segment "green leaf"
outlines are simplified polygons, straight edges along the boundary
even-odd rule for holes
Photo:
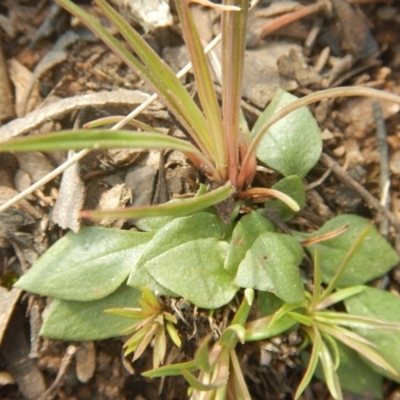
[[[302,208],[304,207],[306,194],[304,185],[301,179],[298,175],[293,175],[282,179],[276,184],[271,187],[289,196]],[[279,212],[281,218],[286,221],[292,218],[296,213],[282,201],[274,200],[264,203],[266,208],[275,210]]]
[[[133,325],[135,321],[117,316],[104,313],[104,310],[111,307],[137,307],[141,292],[123,285],[110,295],[100,300],[88,302],[69,301],[58,299],[54,299],[45,315],[44,323],[41,328],[40,335],[55,339],[81,341],[106,339],[112,337],[120,336],[121,332]]]
[[[318,160],[322,150],[322,142],[318,125],[308,108],[302,107],[281,119],[270,127],[259,142],[256,152],[258,159],[270,167],[280,172],[285,176],[294,175],[305,176]],[[254,138],[265,122],[278,110],[284,106],[293,102],[298,98],[280,89],[279,88],[273,99],[261,115],[252,130],[252,137]]]
[[[371,369],[361,360],[356,351],[349,348],[338,341],[336,343],[338,347],[339,351],[340,362],[339,367],[336,372],[339,378],[340,384],[343,390],[356,394],[364,395],[371,394],[377,399],[383,399],[382,386],[382,376]],[[315,376],[324,382],[324,377],[321,366],[319,363],[315,372]],[[308,354],[304,353],[303,359],[305,364],[307,364]]]
[[[95,129],[91,130],[85,129],[67,130],[57,133],[40,135],[17,139],[13,141],[2,143],[0,149],[3,151],[35,151],[80,149],[85,148],[107,149],[112,148],[134,148],[175,149],[183,152],[187,152],[200,155],[197,149],[191,144],[180,139],[169,136],[162,133],[152,132],[126,131],[122,130],[118,131],[113,131],[105,129]]]
[[[125,19],[121,16],[104,0],[95,1],[103,11],[107,18],[111,21],[134,51],[135,55],[118,39],[111,34],[91,16],[69,0],[57,0],[58,3],[81,21],[115,53],[156,91],[162,100],[186,129],[197,144],[202,150],[203,154],[212,155],[213,151],[212,143],[204,115],[192,97],[172,70],[131,26]]]
[[[271,326],[270,325],[274,314],[254,320],[246,324],[246,336],[245,341],[256,341],[270,338],[278,335],[288,330],[298,323],[297,321],[288,314],[284,315],[277,321]]]
[[[313,330],[308,327],[307,332],[309,337],[312,343],[312,351],[308,360],[307,367],[303,377],[296,391],[294,398],[297,400],[303,392],[308,386],[314,374],[316,368],[318,364],[319,355],[321,350],[322,342],[321,336],[318,330]]]
[[[165,225],[170,222],[175,218],[171,216],[163,216],[161,217],[154,217],[142,218],[135,222],[135,226],[142,231],[149,232],[155,232],[162,228]]]
[[[385,321],[399,323],[400,321],[400,298],[386,291],[376,289],[367,287],[364,291],[356,295],[345,300],[345,304],[347,311],[351,314],[377,319]],[[378,329],[353,328],[353,330],[374,344],[378,352],[400,373],[400,358],[396,349],[400,349],[400,332],[395,330],[391,331]],[[366,361],[369,366],[383,375],[400,382],[399,378],[394,376],[387,371],[367,361]]]
[[[188,199],[180,200],[173,200],[163,204],[142,206],[138,207],[129,207],[120,209],[103,211],[99,210],[87,210],[81,211],[81,216],[87,218],[101,218],[105,217],[114,218],[136,218],[169,216],[180,217],[202,211],[227,199],[234,194],[235,190],[231,185],[229,181],[227,183],[210,192]]]
[[[222,239],[227,233],[227,227],[216,215],[205,212],[200,212],[190,216],[172,219],[160,228],[146,247],[140,258],[130,273],[128,280],[128,285],[137,288],[144,286],[154,291],[172,296],[176,296],[177,294],[163,286],[158,279],[153,277],[147,270],[145,266],[147,262],[178,246],[190,241],[203,238],[213,238]]]
[[[346,286],[362,284],[383,275],[396,265],[400,260],[399,256],[390,245],[379,233],[373,226],[368,233],[364,241],[359,247],[356,253],[351,257],[336,286]],[[329,283],[343,259],[360,233],[371,224],[369,221],[363,218],[353,215],[341,215],[325,223],[322,228],[311,234],[301,234],[301,236],[308,238],[316,237],[348,225],[349,227],[344,233],[332,239],[305,247],[312,257],[314,256],[314,249],[317,248],[320,258],[320,264],[322,279],[325,283]]]
[[[332,357],[328,348],[322,339],[321,346],[319,357],[323,371],[326,383],[331,394],[333,398],[339,400],[343,400],[343,397],[338,377],[335,370],[335,366]]]
[[[195,360],[191,360],[191,361],[180,363],[168,365],[147,371],[143,372],[142,375],[146,377],[153,378],[168,376],[178,376],[182,375],[182,368],[190,372],[193,372],[199,369],[196,364]]]
[[[264,316],[269,315],[274,313],[283,305],[283,301],[274,294],[269,292],[261,291],[257,291],[257,297],[258,311],[260,312],[261,316]]]
[[[215,238],[210,238],[206,239],[197,239],[177,246],[146,262],[145,268],[157,282],[201,308],[216,308],[221,307],[229,302],[234,296],[239,289],[233,282],[233,276],[224,269],[224,260],[228,246],[226,242],[219,241]]]
[[[273,223],[258,212],[254,211],[243,216],[236,225],[233,231],[227,256],[225,262],[225,268],[233,274],[236,274],[239,265],[252,245],[259,235],[267,231],[275,231],[275,227]]]
[[[207,59],[192,15],[190,11],[189,4],[185,1],[176,1],[176,9],[178,13],[184,39],[189,53],[191,57],[193,73],[195,77],[198,95],[204,114],[208,128],[209,140],[214,144],[213,148],[215,152],[214,160],[221,173],[221,179],[227,179],[226,170],[226,166],[228,158],[226,150],[227,142],[224,137],[224,133],[222,125],[222,119],[219,105]]]
[[[283,234],[268,232],[264,232],[256,239],[240,264],[235,279],[235,283],[241,287],[249,287],[261,290],[273,292],[276,296],[289,303],[301,302],[304,298],[304,290],[298,267],[303,257],[303,250],[301,246],[293,237]]]
[[[30,292],[46,296],[60,298],[65,300],[84,301],[98,300],[107,296],[116,290],[127,277],[135,262],[141,254],[146,244],[153,237],[152,233],[135,232],[93,227],[84,227],[78,235],[70,232],[54,244],[31,268],[28,272],[19,279],[15,286]]]

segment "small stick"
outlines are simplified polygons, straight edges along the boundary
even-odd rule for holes
[[[385,207],[360,184],[348,175],[344,169],[330,157],[326,154],[324,152],[321,156],[320,161],[324,166],[328,168],[332,168],[332,171],[338,179],[350,187],[359,194],[362,199],[372,208],[376,210],[386,217],[388,221],[392,224],[396,231],[400,233],[400,223],[394,215]]]
[[[376,99],[372,102],[374,116],[376,121],[377,145],[380,156],[380,177],[379,181],[380,195],[380,203],[384,208],[389,208],[389,195],[390,181],[389,177],[388,148],[386,128],[380,104]],[[387,218],[383,217],[380,223],[380,232],[383,236],[387,236],[389,228]]]
[[[269,35],[286,26],[294,22],[311,15],[317,13],[321,11],[325,11],[329,10],[330,4],[329,2],[322,1],[315,4],[308,5],[301,8],[297,10],[280,16],[272,20],[267,22],[261,30],[256,39],[255,37],[251,43],[253,47],[261,40]]]
[[[57,376],[52,384],[40,398],[39,400],[46,400],[50,398],[54,394],[61,382],[66,373],[69,366],[70,365],[77,350],[77,347],[73,345],[69,345],[61,361],[61,364]]]

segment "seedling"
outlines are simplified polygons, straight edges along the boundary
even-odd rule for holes
[[[136,360],[152,342],[155,368],[164,361],[167,335],[179,346],[179,330],[175,327],[176,317],[159,302],[154,293],[185,299],[200,308],[210,310],[223,308],[245,288],[245,297],[237,314],[209,350],[209,339],[204,338],[194,361],[177,366],[166,366],[148,373],[151,377],[182,373],[196,394],[206,398],[250,398],[235,351],[236,341],[259,340],[298,326],[313,349],[305,376],[297,392],[298,397],[309,382],[320,359],[327,384],[333,396],[340,400],[338,340],[360,353],[380,368],[385,368],[391,379],[399,379],[400,365],[392,360],[383,347],[374,351],[372,344],[378,343],[355,330],[370,327],[389,330],[391,341],[398,341],[397,324],[392,313],[381,318],[363,314],[357,300],[370,290],[359,286],[384,274],[399,262],[399,257],[385,240],[364,219],[354,216],[342,216],[329,221],[316,233],[279,233],[277,224],[265,217],[272,208],[282,220],[288,220],[305,204],[305,190],[302,179],[318,161],[322,148],[319,127],[306,106],[321,99],[345,96],[369,96],[400,103],[399,96],[368,88],[357,87],[329,89],[298,99],[280,89],[251,130],[240,108],[248,4],[247,0],[223,1],[223,5],[201,2],[221,10],[222,42],[222,106],[218,102],[208,63],[190,11],[189,2],[185,0],[176,1],[184,39],[188,47],[200,105],[196,103],[178,78],[131,26],[104,0],[94,0],[104,14],[119,30],[132,52],[94,19],[69,0],[55,0],[84,23],[151,87],[184,129],[188,140],[171,137],[142,122],[133,120],[134,130],[82,129],[26,138],[0,144],[0,151],[37,151],[94,148],[130,148],[173,149],[184,153],[202,175],[198,192],[190,199],[172,201],[161,205],[103,211],[82,210],[82,217],[95,219],[105,217],[138,218],[137,232],[90,227],[83,228],[79,234],[68,233],[51,247],[15,285],[20,288],[41,295],[54,297],[41,330],[41,335],[67,340],[93,340],[116,336],[123,331],[133,333],[126,345],[126,353],[134,352]],[[305,291],[300,269],[304,255],[303,240],[341,230],[345,225],[349,228],[341,235],[323,242],[311,241],[306,247],[314,258],[314,292]],[[276,313],[245,325],[255,291],[257,295],[259,311],[269,307],[261,300],[273,295],[282,306]],[[283,178],[268,188],[253,187],[258,161],[281,174]],[[352,313],[340,313],[324,310],[342,300]],[[341,381],[345,388],[360,393],[366,386],[350,387]],[[138,320],[133,327],[128,319],[120,315]],[[197,378],[190,374],[196,370],[202,371]],[[329,286],[321,290],[321,281]],[[113,308],[111,314],[102,311]],[[376,374],[366,366],[370,374]]]

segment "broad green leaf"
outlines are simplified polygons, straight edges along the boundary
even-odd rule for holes
[[[19,279],[15,286],[24,290],[41,295],[76,301],[89,301],[101,299],[115,291],[128,276],[130,271],[146,245],[153,235],[152,233],[136,232],[93,227],[85,227],[77,234],[70,232],[54,244],[31,268],[28,272]]]
[[[131,271],[129,275],[127,284],[131,287],[139,289],[139,288],[144,287],[148,288],[150,290],[155,293],[166,295],[173,297],[178,297],[178,294],[166,288],[157,281],[159,280],[154,279],[148,271],[144,267],[141,263],[141,265],[135,264],[134,268]]]
[[[399,256],[390,245],[379,233],[373,226],[368,233],[364,241],[359,247],[356,253],[351,257],[338,282],[337,286],[346,286],[362,284],[383,275],[396,265],[400,260]],[[308,238],[316,237],[348,225],[348,230],[336,237],[313,245],[307,246],[308,251],[313,258],[314,255],[314,249],[317,248],[319,254],[322,279],[325,283],[329,283],[343,259],[346,255],[353,243],[361,232],[370,225],[369,221],[363,218],[353,215],[342,215],[332,219],[326,223],[317,231],[310,234],[301,234],[301,236]]]
[[[174,247],[153,258],[145,263],[144,267],[158,283],[188,300],[199,307],[208,309],[221,307],[229,302],[234,296],[239,289],[233,282],[233,276],[224,269],[224,260],[228,246],[226,242],[219,241],[215,238],[193,240]]]
[[[168,216],[164,216],[160,217],[154,217],[142,218],[135,222],[135,226],[142,231],[149,232],[155,232],[162,228],[165,225],[170,222],[174,219],[174,217]]]
[[[400,298],[386,291],[376,289],[368,287],[363,292],[344,300],[347,311],[351,314],[377,319],[389,322],[400,323]],[[353,328],[353,330],[374,344],[378,352],[400,373],[400,358],[397,349],[400,349],[400,332],[395,330],[391,331],[378,329]],[[383,375],[400,382],[399,378],[367,361],[369,366]]]
[[[223,239],[227,233],[228,229],[226,225],[216,215],[205,212],[200,212],[189,216],[173,219],[156,232],[152,239],[148,244],[142,254],[137,265],[143,265],[148,261],[177,246],[194,240],[210,238]]]
[[[292,175],[282,179],[276,184],[272,186],[272,189],[278,190],[289,196],[302,208],[304,207],[305,203],[305,198],[306,194],[304,185],[300,177],[296,175]],[[269,201],[264,204],[266,208],[275,210],[279,212],[281,218],[286,221],[292,218],[296,213],[289,207],[281,201],[277,200],[272,200],[274,201]]]
[[[270,292],[261,291],[257,291],[257,299],[258,311],[260,312],[261,316],[264,316],[269,315],[274,313],[283,305],[283,301],[274,294]]]
[[[276,296],[289,303],[301,302],[304,298],[304,290],[302,281],[300,277],[299,266],[303,256],[303,250],[300,244],[293,237],[283,234],[268,232],[264,232],[256,239],[240,264],[235,279],[235,284],[241,287],[249,287],[261,290],[273,292]]]
[[[254,211],[243,216],[236,225],[233,231],[227,256],[225,262],[225,268],[233,274],[236,274],[239,265],[242,260],[253,243],[259,235],[267,231],[275,231],[275,227],[273,223],[258,212]]]
[[[280,172],[285,176],[294,175],[305,176],[318,160],[322,150],[322,141],[320,135],[320,130],[316,121],[306,106],[294,111],[271,126],[264,135],[258,144],[256,152],[258,159],[270,167]],[[273,99],[261,115],[252,130],[253,139],[267,120],[277,111],[284,106],[293,102],[297,99],[296,96],[290,94],[279,88]]]
[[[364,395],[371,394],[377,399],[383,399],[382,386],[382,376],[367,366],[358,355],[357,352],[337,341],[336,343],[338,347],[339,351],[340,362],[339,367],[336,372],[339,378],[340,384],[343,390],[356,394]],[[323,381],[325,380],[320,363],[314,373],[317,378]],[[308,358],[306,352],[302,357],[304,364],[308,364]]]
[[[164,274],[168,272],[168,265],[163,261],[163,254],[168,262],[177,263],[181,262],[179,259],[170,261],[169,252],[174,248],[198,239],[214,238],[221,239],[227,235],[228,228],[216,215],[205,212],[200,212],[187,217],[175,218],[166,224],[156,232],[153,238],[146,247],[131,273],[128,279],[128,285],[134,287],[146,286],[154,291],[156,290],[160,293],[176,296],[181,293],[175,291],[170,287],[163,284],[158,275],[154,275],[147,267],[146,263],[156,258],[163,264],[159,266],[164,272]],[[186,266],[184,266],[182,270],[177,272],[181,274],[178,280],[181,284],[183,274],[185,274]]]
[[[120,336],[122,331],[132,326],[135,322],[134,320],[121,317],[105,313],[104,310],[113,307],[137,307],[141,292],[135,289],[123,285],[108,296],[99,300],[87,302],[69,301],[58,299],[53,300],[45,316],[44,322],[41,328],[40,335],[55,339],[81,341],[106,339],[112,337]]]
[[[223,238],[227,231],[226,225],[214,214],[204,212],[200,212],[187,217],[172,219],[157,230],[153,238],[146,247],[139,261],[132,270],[128,279],[128,285],[137,288],[144,286],[154,291],[171,296],[178,296],[173,291],[166,288],[146,270],[145,266],[146,262],[175,247],[192,240],[211,237]]]

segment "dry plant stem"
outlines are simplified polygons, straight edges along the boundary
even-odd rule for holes
[[[289,13],[276,18],[272,21],[266,24],[260,33],[258,40],[260,40],[280,29],[292,23],[315,13],[326,10],[329,6],[329,3],[324,2],[320,2],[299,9],[295,11]]]
[[[361,185],[347,174],[345,170],[330,157],[326,154],[324,152],[321,156],[320,160],[323,165],[328,168],[332,168],[332,172],[334,173],[337,178],[357,192],[360,196],[369,206],[373,208],[380,213],[393,225],[396,230],[400,233],[400,223],[390,211],[385,207],[374,197]]]
[[[389,169],[388,156],[389,150],[387,140],[387,134],[384,120],[381,107],[378,101],[374,100],[372,105],[375,119],[376,123],[377,143],[378,150],[380,154],[380,178],[379,182],[380,194],[380,202],[384,208],[389,208],[389,192],[390,184]],[[380,223],[380,233],[385,237],[388,233],[388,221],[384,217]]]
[[[40,398],[39,400],[46,400],[53,396],[60,383],[62,379],[65,375],[69,366],[70,365],[77,350],[77,347],[73,345],[69,345],[61,361],[61,364],[56,378],[52,384]]]
[[[80,160],[90,152],[90,149],[83,149],[54,170],[52,172],[41,179],[10,200],[0,205],[0,212],[4,211],[36,190],[61,174],[69,167]],[[117,130],[121,128],[138,115],[149,106],[158,98],[158,94],[154,94],[138,107],[137,107],[123,119],[113,126],[110,130]],[[211,51],[221,40],[221,36],[219,33],[204,49],[205,54]],[[187,74],[192,69],[192,64],[190,62],[177,73],[177,77],[180,78]],[[20,136],[16,132],[13,136]],[[50,119],[49,115],[46,119]]]

